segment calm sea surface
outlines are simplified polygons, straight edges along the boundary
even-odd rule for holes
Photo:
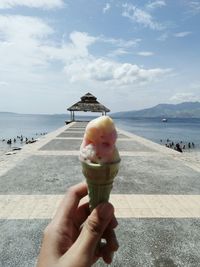
[[[169,119],[167,123],[162,122],[160,118],[151,118],[146,119],[142,118],[136,118],[132,119],[114,119],[117,127],[136,134],[151,140],[155,142],[160,143],[161,138],[164,144],[167,139],[175,142],[179,142],[181,141],[185,143],[194,142],[197,148],[200,148],[200,119]],[[33,115],[0,113],[0,149],[6,150],[10,148],[5,142],[1,142],[3,138],[7,139],[11,138],[15,138],[22,135],[30,139],[35,138],[41,137],[43,133],[47,133],[57,129],[58,128],[64,126],[65,120],[69,119],[68,115]],[[20,140],[17,139],[15,146],[20,146]]]
[[[200,145],[200,119],[170,119],[166,122],[162,122],[160,118],[147,118],[149,119],[141,118],[134,119],[124,119],[126,120],[116,119],[115,121],[117,126],[128,131],[136,134],[156,142],[160,143],[161,138],[164,141],[168,139],[177,142],[183,141],[184,142],[193,142]]]
[[[70,118],[66,115],[36,115],[18,114],[4,113],[0,113],[0,150],[2,151],[9,150],[12,146],[20,147],[25,143],[20,141],[20,139],[16,137],[21,135],[25,138],[32,139],[41,138],[44,133],[48,133],[55,130],[60,127],[64,126],[66,120]],[[16,138],[16,143],[12,143],[12,145],[7,145],[6,141],[3,142],[2,139],[7,139],[5,140],[11,139]]]

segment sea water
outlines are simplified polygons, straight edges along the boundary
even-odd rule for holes
[[[190,118],[172,118],[167,120],[167,122],[163,122],[161,118],[134,118],[132,119],[115,119],[115,123],[119,128],[124,129],[135,134],[151,140],[157,143],[167,144],[167,142],[182,143],[186,144],[194,142],[196,148],[200,149],[200,119]]]
[[[4,113],[0,113],[0,151],[5,151],[9,150],[12,146],[18,147],[22,147],[24,144],[27,137],[28,140],[37,139],[43,137],[45,134],[55,130],[60,127],[64,126],[66,120],[70,118],[66,115],[34,115],[26,114]],[[12,145],[8,145],[7,142],[8,139],[12,139]],[[23,142],[19,141],[22,136],[23,138]],[[14,137],[16,140],[15,144],[13,141]]]
[[[162,122],[161,118],[146,118],[120,119],[113,119],[118,127],[125,130],[153,141],[159,143],[165,144],[167,141],[167,139],[174,142],[181,142],[186,143],[193,142],[196,148],[200,148],[200,119],[170,119],[166,122]],[[28,139],[35,138],[33,139],[40,138],[44,134],[55,130],[60,127],[64,126],[66,120],[69,120],[69,114],[55,115],[38,115],[22,114],[4,113],[0,113],[0,149],[9,149],[9,144],[8,146],[5,140],[3,143],[2,138],[7,140],[10,138],[12,139],[22,135],[23,137],[27,137]],[[93,117],[79,117],[79,119],[88,120]],[[15,146],[21,146],[20,140],[18,138]]]
[[[17,137],[15,136],[19,135],[21,135],[29,137],[34,136],[41,133],[50,132],[64,125],[65,121],[65,120],[69,119],[67,115],[36,115],[26,114],[4,113],[0,113],[0,138],[7,138],[5,139]]]

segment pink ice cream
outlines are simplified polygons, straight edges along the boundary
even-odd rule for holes
[[[89,163],[99,163],[99,164],[115,162],[119,160],[120,159],[118,151],[116,147],[117,133],[113,120],[108,116],[102,116],[100,117],[95,119],[89,122],[86,128],[84,136],[83,141],[80,148],[80,159],[81,161],[85,161]]]

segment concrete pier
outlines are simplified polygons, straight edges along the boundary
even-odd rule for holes
[[[111,197],[111,201],[115,208],[119,224],[116,232],[120,246],[111,266],[120,267],[153,267],[196,267],[200,266],[200,166],[191,162],[185,162],[181,154],[177,152],[154,143],[148,140],[118,129],[118,146],[122,160],[119,173],[116,178]],[[84,180],[78,159],[79,149],[86,124],[85,122],[73,122],[47,135],[36,143],[25,146],[22,150],[0,161],[0,267],[31,267],[35,266],[43,231],[53,215],[67,188]],[[96,266],[107,266],[100,261]]]

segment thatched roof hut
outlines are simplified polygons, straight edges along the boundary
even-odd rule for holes
[[[74,121],[74,113],[75,111],[92,112],[100,112],[103,114],[101,115],[106,115],[107,112],[110,112],[110,110],[100,103],[98,102],[96,97],[90,93],[88,93],[81,97],[81,101],[78,102],[73,105],[67,109],[67,110],[71,112],[71,120]]]

